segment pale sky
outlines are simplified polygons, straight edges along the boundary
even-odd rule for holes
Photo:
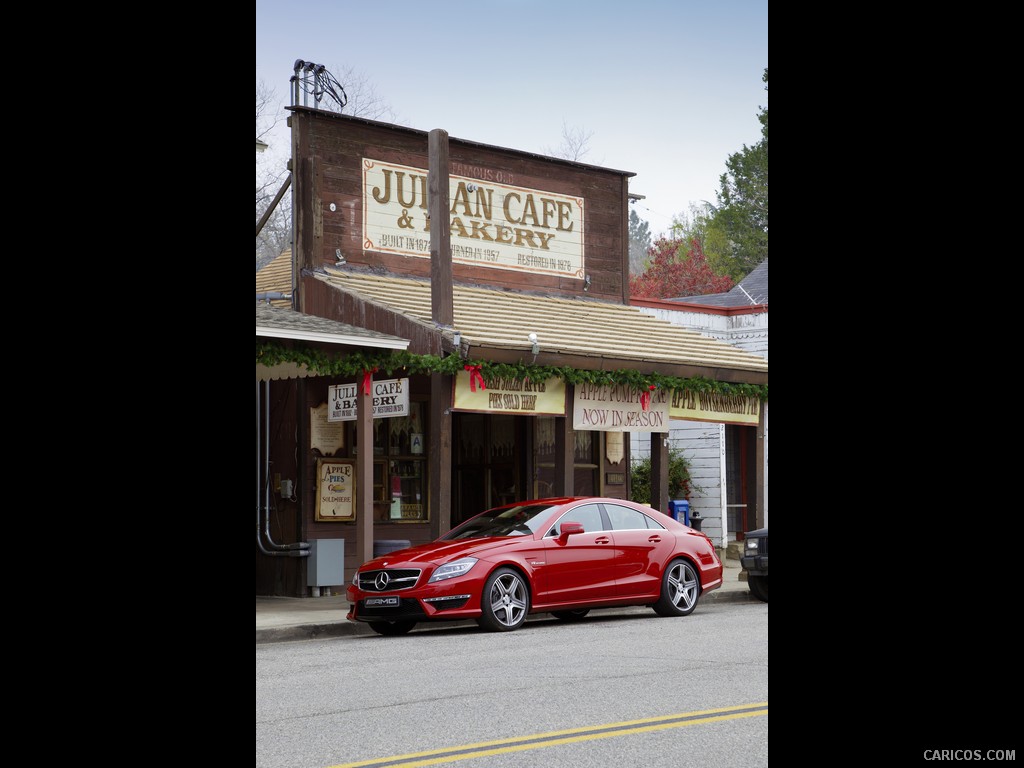
[[[342,73],[353,68],[393,110],[395,123],[418,130],[442,129],[455,138],[544,155],[561,146],[563,126],[592,134],[581,162],[637,174],[630,179],[629,192],[647,196],[631,206],[649,225],[653,237],[667,232],[673,216],[689,215],[691,203],[714,202],[727,156],[760,140],[759,110],[769,102],[761,74],[768,65],[768,1],[764,0],[551,0],[413,2],[405,0],[309,0],[299,3],[283,0],[256,0],[256,79],[274,90],[282,109],[289,104],[289,81],[296,58],[323,64],[345,86]],[[283,121],[268,139],[272,152],[288,156],[287,130]]]

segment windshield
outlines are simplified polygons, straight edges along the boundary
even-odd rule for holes
[[[548,514],[554,507],[549,504],[536,504],[501,508],[489,510],[463,523],[440,538],[444,540],[529,535],[536,532],[548,518]]]

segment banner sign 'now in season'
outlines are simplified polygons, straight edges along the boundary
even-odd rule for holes
[[[454,172],[449,175],[450,243],[452,262],[457,263],[584,279],[584,199],[515,185],[515,176],[510,172],[454,163]],[[430,259],[431,243],[427,193],[428,170],[363,158],[363,249]],[[460,169],[473,175],[456,175]]]
[[[709,392],[694,392],[687,390],[677,390],[672,393],[670,409],[670,418],[677,419],[757,426],[759,422],[760,402],[758,398],[725,395]]]
[[[522,379],[496,377],[485,379],[480,373],[462,370],[458,372],[455,379],[453,410],[520,414],[565,416],[565,381],[557,377],[538,382]]]
[[[666,390],[637,387],[630,385],[596,385],[584,383],[575,386],[573,429],[588,431],[637,432],[669,432],[669,398]]]

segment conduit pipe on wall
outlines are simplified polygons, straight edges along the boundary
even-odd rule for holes
[[[257,507],[256,526],[256,534],[257,546],[263,554],[270,556],[297,557],[306,557],[310,555],[308,542],[296,542],[289,544],[276,544],[271,537],[269,525],[271,497],[270,474],[270,383],[268,379],[265,383],[264,409],[266,433],[264,437],[261,431],[260,414],[260,394],[259,381],[256,386],[256,426],[257,430],[256,481],[256,503]],[[263,474],[264,482],[260,480],[261,443],[264,447]],[[261,489],[265,489],[265,504],[261,505]],[[265,510],[265,516],[261,513]]]
[[[266,292],[256,293],[256,302],[265,301],[269,304],[273,300],[289,300],[292,298],[292,294],[275,291]]]

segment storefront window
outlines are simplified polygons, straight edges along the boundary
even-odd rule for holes
[[[574,441],[574,495],[581,496],[599,495],[598,479],[600,431],[573,431]],[[535,445],[535,464],[534,493],[536,498],[554,496],[555,439],[555,417],[538,417],[535,421],[534,441]]]
[[[373,420],[374,443],[373,492],[374,520],[378,522],[425,522],[429,520],[427,499],[428,495],[426,451],[425,402],[414,400],[410,402],[410,416]],[[357,452],[354,423],[351,428],[353,449]]]

